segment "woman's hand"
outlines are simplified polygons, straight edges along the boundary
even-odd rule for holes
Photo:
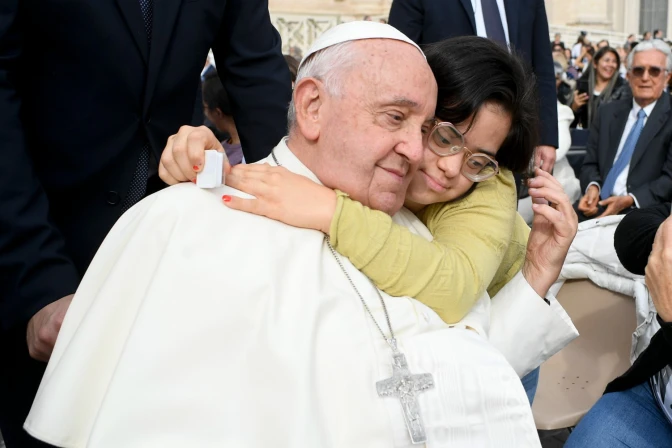
[[[337,195],[333,190],[318,184],[303,176],[293,173],[282,167],[273,167],[267,164],[253,164],[251,165],[236,165],[226,177],[226,185],[237,189],[256,197],[256,199],[247,199],[226,195],[222,197],[224,204],[230,208],[267,217],[297,227],[319,230],[328,235],[337,202]]]
[[[589,94],[587,93],[580,93],[575,95],[574,94],[574,98],[571,107],[574,112],[576,112],[582,107],[586,104],[589,98]]]
[[[559,276],[570,246],[577,232],[578,226],[578,219],[570,201],[559,182],[552,175],[537,168],[534,178],[529,181],[529,194],[533,201],[534,218],[530,235],[528,240],[526,258],[522,269],[524,277],[530,285],[541,297],[545,297],[552,284],[556,281]]]

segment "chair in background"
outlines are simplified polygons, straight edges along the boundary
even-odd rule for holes
[[[565,348],[542,365],[539,384],[532,409],[537,429],[542,430],[552,430],[576,426],[579,421],[602,395],[607,384],[630,367],[630,355],[632,340],[632,334],[636,326],[635,299],[598,287],[588,280],[567,281],[556,297],[573,321],[580,335]]]

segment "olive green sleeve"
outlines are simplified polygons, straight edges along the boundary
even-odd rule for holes
[[[501,262],[510,240],[515,214],[515,189],[512,175],[510,180],[503,174],[480,184],[465,198],[445,204],[436,204],[425,209],[420,216],[435,237],[431,242],[392,221],[391,217],[384,213],[370,209],[338,192],[337,207],[330,227],[330,237],[335,249],[345,256],[380,288],[392,296],[411,296],[433,309],[447,323],[457,322],[465,316],[490,282]]]

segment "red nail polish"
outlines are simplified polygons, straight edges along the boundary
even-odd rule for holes
[[[196,182],[197,184],[197,179],[195,178],[190,181],[195,184]]]
[[[227,195],[223,195],[222,198],[223,202],[230,202],[232,198],[230,197],[232,196]]]
[[[200,168],[196,165],[194,165],[193,168],[194,171],[198,171],[199,169]]]

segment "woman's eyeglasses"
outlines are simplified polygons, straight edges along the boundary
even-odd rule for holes
[[[442,122],[435,119],[431,128],[427,126],[423,127],[423,132],[426,146],[439,157],[453,156],[463,151],[464,162],[462,168],[462,174],[473,182],[480,182],[499,174],[498,162],[486,154],[474,153],[464,146],[464,137],[450,122]]]
[[[659,77],[663,72],[667,72],[666,68],[655,66],[646,67],[642,66],[633,66],[630,70],[633,76],[640,78],[644,76],[644,73],[648,71],[650,77],[655,78]]]

